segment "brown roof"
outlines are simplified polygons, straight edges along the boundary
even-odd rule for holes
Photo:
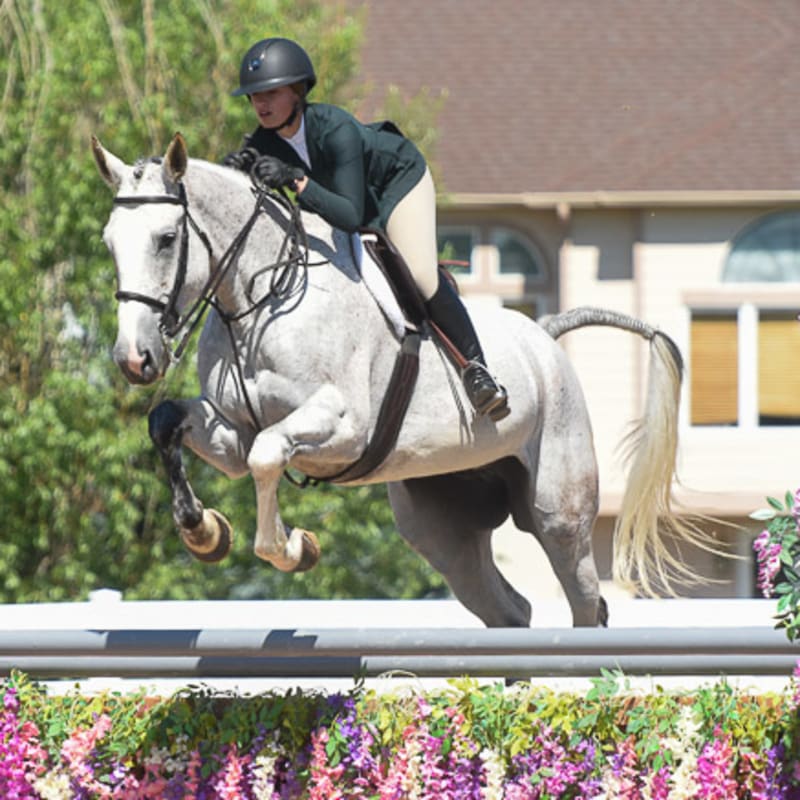
[[[388,84],[396,84],[408,96],[425,86],[448,93],[438,124],[440,135],[436,156],[448,193],[503,193],[599,191],[771,191],[800,189],[800,0],[368,0],[362,77],[380,93]]]

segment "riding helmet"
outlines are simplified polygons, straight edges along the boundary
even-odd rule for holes
[[[316,84],[316,78],[312,62],[305,50],[292,40],[276,37],[264,39],[251,46],[243,58],[240,69],[240,86],[231,93],[233,96],[250,95],[254,93],[305,81],[307,93]]]

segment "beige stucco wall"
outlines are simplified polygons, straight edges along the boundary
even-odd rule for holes
[[[758,525],[746,519],[749,512],[764,505],[765,495],[780,495],[797,485],[796,454],[800,446],[800,427],[693,427],[689,424],[690,336],[690,307],[735,307],[743,301],[800,309],[800,286],[762,286],[721,284],[721,275],[731,242],[742,230],[771,209],[730,205],[717,207],[585,208],[516,209],[482,208],[465,213],[444,215],[454,222],[509,223],[528,233],[548,261],[547,310],[563,310],[584,305],[602,306],[631,314],[663,329],[677,342],[686,362],[680,428],[678,500],[687,508],[748,526],[749,532],[714,526],[746,561],[724,560],[698,552],[684,554],[706,575],[723,581],[687,590],[693,596],[749,594],[753,586],[749,542]],[[626,480],[618,446],[642,408],[649,356],[649,344],[626,332],[596,327],[570,333],[560,339],[582,384],[592,421],[600,475],[601,515],[594,534],[596,555],[603,577],[610,577],[611,530]],[[495,549],[502,570],[530,598],[562,595],[539,545],[507,524],[495,537]],[[492,284],[487,262],[464,292],[491,296]],[[614,588],[606,583],[604,593],[613,594]]]
[[[699,296],[724,296],[730,285],[721,286],[720,277],[731,239],[763,212],[757,209],[656,209],[652,210],[586,211],[572,213],[569,239],[563,248],[560,269],[560,293],[562,309],[586,304],[601,305],[630,313],[665,330],[678,344],[688,365],[682,400],[684,408],[680,431],[680,476],[686,489],[677,492],[682,501],[697,509],[738,516],[762,504],[766,494],[781,494],[797,481],[795,453],[800,442],[799,428],[692,428],[688,421],[689,383],[691,371],[688,302]],[[640,414],[648,349],[629,334],[594,329],[570,334],[562,340],[582,381],[593,422],[600,470],[603,508],[613,513],[624,484],[624,475],[614,449],[629,421]],[[624,259],[624,250],[630,255],[630,276],[610,274],[609,263]],[[748,294],[746,287],[740,287],[730,301],[733,305]],[[774,287],[774,293],[792,302],[786,286]],[[613,259],[606,252],[610,239]],[[800,310],[800,291],[795,292]]]

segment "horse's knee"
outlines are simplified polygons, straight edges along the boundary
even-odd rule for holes
[[[150,437],[157,448],[163,452],[169,448],[174,442],[176,433],[180,433],[187,414],[187,410],[173,400],[165,400],[152,410],[148,417],[148,429]]]
[[[247,467],[256,480],[265,479],[275,472],[281,472],[289,461],[291,453],[291,447],[289,441],[285,438],[268,431],[263,431],[256,438],[247,457]]]

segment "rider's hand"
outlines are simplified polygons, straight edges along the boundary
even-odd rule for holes
[[[290,165],[273,156],[265,155],[258,158],[251,169],[251,177],[258,184],[262,184],[273,189],[285,186],[294,189],[296,182],[301,181],[306,175],[301,168]]]
[[[253,165],[259,157],[259,153],[254,147],[243,147],[242,149],[232,152],[225,156],[222,162],[223,165],[234,169],[249,173]]]

